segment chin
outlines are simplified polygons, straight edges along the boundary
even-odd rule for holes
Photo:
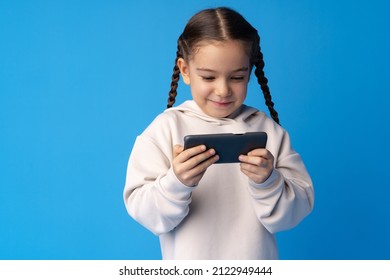
[[[208,112],[208,116],[209,115],[215,118],[226,118],[228,117],[233,113],[229,111],[230,112],[217,112],[213,111],[215,112]]]

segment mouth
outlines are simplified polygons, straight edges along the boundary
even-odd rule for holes
[[[233,102],[234,101],[219,101],[209,100],[211,103],[218,107],[226,107],[230,106]]]

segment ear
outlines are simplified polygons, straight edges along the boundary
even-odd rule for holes
[[[177,62],[177,66],[178,66],[184,82],[185,84],[190,85],[189,67],[187,63],[183,58],[179,58]]]

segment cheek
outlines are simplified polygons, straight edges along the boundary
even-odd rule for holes
[[[234,92],[236,93],[237,98],[242,99],[242,100],[246,98],[247,92],[247,84],[240,84],[242,85],[238,85],[234,88]]]
[[[191,89],[193,94],[194,94],[200,97],[204,97],[208,95],[209,94],[211,89],[210,85],[209,85],[205,83],[196,83],[194,84],[193,84]]]

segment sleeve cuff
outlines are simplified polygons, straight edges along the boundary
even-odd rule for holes
[[[172,168],[170,168],[165,176],[161,177],[159,181],[159,183],[164,192],[165,193],[170,197],[174,198],[176,200],[186,200],[190,199],[192,192],[194,188],[193,187],[189,187],[183,184],[176,176]]]
[[[251,180],[250,179],[250,183],[251,187],[253,187],[257,189],[266,189],[271,187],[275,185],[275,182],[279,180],[281,175],[280,175],[279,171],[278,171],[274,168],[271,174],[268,179],[264,182],[259,184],[256,183]]]

